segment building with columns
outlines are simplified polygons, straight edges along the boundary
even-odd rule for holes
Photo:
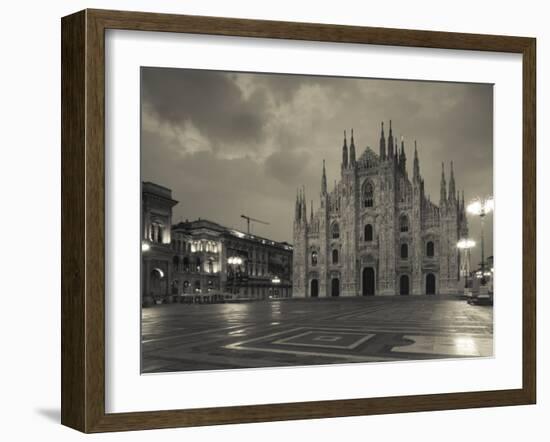
[[[170,189],[151,182],[142,182],[142,266],[141,271],[142,305],[150,305],[156,302],[173,302],[185,295],[232,295],[241,299],[261,299],[290,297],[292,293],[292,246],[284,242],[278,242],[223,226],[217,223],[202,219],[172,224],[172,209],[178,202],[172,198],[172,193]]]
[[[467,237],[468,229],[464,203],[464,192],[460,197],[456,187],[452,161],[450,165],[448,186],[444,167],[442,163],[439,204],[435,204],[425,192],[417,146],[415,140],[412,178],[408,174],[404,140],[399,144],[394,136],[390,120],[387,138],[382,122],[378,153],[367,146],[358,158],[352,129],[349,149],[345,132],[342,150],[341,174],[333,189],[329,191],[324,160],[321,180],[319,209],[307,213],[305,188],[299,189],[296,198],[293,231],[293,297],[299,297],[415,294],[453,294],[459,291],[460,257],[456,245],[459,238]]]
[[[265,299],[271,297],[290,297],[292,293],[292,245],[282,242],[278,242],[223,226],[210,220],[198,219],[199,220],[180,222],[172,227],[172,250],[173,254],[172,269],[172,286],[174,294],[206,294],[214,292],[234,295],[241,299]]]
[[[172,193],[170,189],[151,182],[142,182],[142,218],[141,222],[142,230],[142,260],[141,264],[142,292],[142,301],[144,305],[152,304],[155,300],[164,299],[169,295],[172,277],[172,263],[173,255],[171,241],[172,209],[178,202],[172,198]]]

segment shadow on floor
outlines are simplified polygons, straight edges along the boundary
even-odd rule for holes
[[[60,423],[60,409],[56,408],[39,408],[41,409],[36,409],[35,412],[39,415],[51,421],[56,423]]]

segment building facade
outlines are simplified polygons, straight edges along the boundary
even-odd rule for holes
[[[240,298],[261,299],[272,297],[290,297],[292,293],[292,246],[222,226],[214,222],[200,219],[193,221],[185,221],[173,226],[173,290],[175,294],[196,294],[217,292],[235,295]]]
[[[277,242],[229,228],[207,220],[188,221],[172,224],[172,209],[178,202],[172,198],[171,189],[145,181],[142,185],[142,237],[141,252],[142,304],[147,305],[162,302],[173,302],[185,295],[231,294],[240,299],[261,299],[290,297],[292,293],[292,245],[285,243]]]
[[[456,188],[453,166],[451,161],[448,187],[442,163],[439,205],[434,204],[426,194],[415,140],[412,180],[408,175],[404,142],[399,147],[393,133],[390,120],[389,133],[386,139],[382,122],[378,153],[367,147],[357,160],[352,129],[349,150],[345,133],[342,151],[341,175],[333,190],[328,192],[324,160],[321,180],[320,207],[308,217],[306,205],[305,189],[299,189],[296,200],[293,235],[293,293],[295,297],[416,294],[453,294],[459,292],[460,258],[456,245],[459,238],[467,237],[468,229],[464,204],[464,192],[460,198]]]
[[[178,202],[172,198],[172,193],[170,189],[150,182],[142,182],[142,218],[141,222],[142,230],[141,276],[142,280],[142,303],[146,305],[151,304],[158,300],[165,299],[169,296],[171,289],[173,254],[171,240],[172,209]]]

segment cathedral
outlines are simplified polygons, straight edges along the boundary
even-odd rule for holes
[[[405,148],[403,138],[399,146],[393,134],[390,120],[387,139],[382,122],[378,154],[368,147],[357,160],[352,129],[349,150],[345,132],[342,150],[341,177],[329,193],[324,160],[322,173],[319,209],[307,215],[305,189],[298,189],[293,230],[293,297],[326,297],[330,296],[456,294],[460,289],[460,258],[457,247],[458,239],[467,237],[468,229],[464,203],[464,192],[460,197],[456,188],[452,161],[450,166],[448,187],[444,167],[442,163],[439,205],[434,204],[425,192],[415,140],[412,180],[407,173]]]

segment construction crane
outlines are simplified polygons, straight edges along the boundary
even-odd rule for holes
[[[250,224],[251,220],[253,222],[260,223],[265,225],[269,225],[269,223],[264,221],[252,218],[243,214],[241,214],[241,218],[243,218],[247,220],[247,233],[250,234]]]

